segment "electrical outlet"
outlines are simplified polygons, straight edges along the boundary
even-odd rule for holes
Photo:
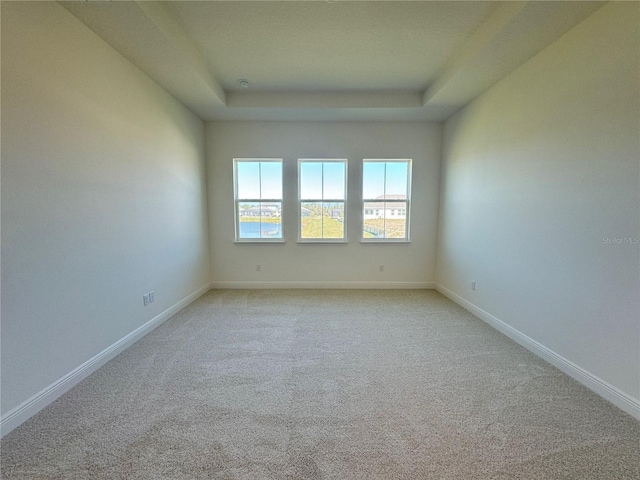
[[[259,264],[257,265],[256,266],[256,271],[259,272],[261,271],[261,265]]]
[[[384,265],[380,264],[379,267],[379,272],[384,272]]]
[[[147,306],[150,302],[149,294],[145,294],[144,296],[143,294],[143,302],[144,306]]]
[[[153,291],[148,294],[149,298],[149,303],[153,303],[155,300],[155,291],[154,293]]]
[[[471,284],[471,288],[474,292],[476,289],[476,281],[472,281]]]

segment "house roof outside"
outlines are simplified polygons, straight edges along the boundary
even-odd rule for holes
[[[406,201],[398,201],[401,200],[406,200],[406,195],[394,194],[387,195],[383,195],[376,197],[376,200],[389,200],[389,202],[364,202],[364,209],[406,209]]]

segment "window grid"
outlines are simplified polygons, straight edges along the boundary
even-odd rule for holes
[[[393,242],[405,242],[409,241],[409,221],[410,203],[411,169],[412,161],[409,159],[364,159],[362,172],[363,190],[363,201],[362,209],[363,217],[362,240],[366,242],[392,241]],[[407,166],[405,187],[405,193],[397,198],[386,198],[392,196],[387,193],[387,166],[394,163],[405,163]],[[364,187],[365,181],[365,166],[369,163],[379,163],[383,164],[383,168],[382,197],[372,198],[365,197]],[[388,220],[398,220],[404,215],[403,236],[389,235]],[[367,224],[367,216],[371,216],[378,217],[382,210],[382,229],[377,228]],[[394,215],[394,211],[398,211],[398,215]],[[395,216],[395,218],[387,218],[390,217]]]
[[[241,159],[234,159],[234,198],[236,242],[282,242],[284,238],[284,228],[282,220],[283,194],[282,193],[283,187],[282,183],[283,163],[282,159],[259,158],[253,159]],[[258,164],[257,189],[258,198],[250,197],[240,197],[239,192],[240,188],[239,179],[239,164],[245,164],[254,163]],[[280,167],[279,171],[280,193],[279,197],[263,198],[263,164],[278,163]],[[243,227],[250,223],[258,223],[257,232],[243,232]],[[254,217],[257,216],[258,221],[246,222],[241,221],[243,217]],[[249,210],[249,214],[241,212],[243,203],[245,206],[256,205],[245,210]],[[275,218],[280,220],[273,222],[265,222],[264,218]]]
[[[299,226],[298,233],[300,242],[316,242],[327,243],[346,242],[347,238],[346,231],[347,179],[347,159],[298,159],[298,168],[299,210]],[[303,165],[312,163],[320,164],[320,198],[303,195]],[[343,173],[341,177],[341,194],[327,197],[325,181],[325,168],[326,164],[343,164]],[[314,213],[307,207],[320,205],[320,236],[314,235],[310,224]],[[341,207],[334,209],[330,208],[337,205]],[[329,221],[330,227],[326,226]]]

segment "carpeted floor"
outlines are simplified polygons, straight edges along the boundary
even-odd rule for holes
[[[640,423],[500,334],[435,291],[320,291],[298,290],[241,291],[211,291],[133,346],[2,440],[2,476],[7,479],[453,479],[640,479]]]

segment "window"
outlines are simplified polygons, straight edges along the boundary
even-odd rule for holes
[[[347,160],[341,159],[299,159],[299,241],[337,241],[341,242],[346,240],[345,215]]]
[[[365,159],[363,163],[363,228],[362,235],[363,241],[374,241],[382,239],[386,241],[409,241],[410,186],[411,180],[411,160]]]
[[[283,187],[282,159],[234,159],[235,219],[236,241],[282,241],[283,237],[282,220]]]

